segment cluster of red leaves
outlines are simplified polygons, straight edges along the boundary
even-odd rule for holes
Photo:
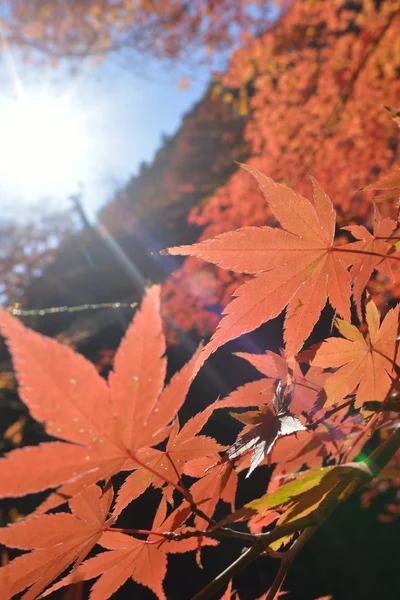
[[[249,163],[278,181],[295,187],[302,193],[308,193],[308,172],[312,173],[331,197],[337,209],[338,224],[343,227],[351,222],[364,223],[369,229],[372,211],[367,192],[353,193],[376,179],[376,173],[388,174],[389,182],[381,181],[382,188],[398,180],[398,169],[392,174],[392,166],[398,155],[398,128],[383,107],[388,104],[396,106],[400,104],[399,47],[400,6],[390,0],[377,3],[366,0],[357,3],[305,0],[291,3],[290,8],[268,32],[247,41],[232,57],[227,71],[221,78],[222,90],[232,90],[239,104],[246,93],[249,107],[244,135],[250,151]],[[205,266],[191,256],[180,270],[173,274],[164,287],[165,309],[184,330],[195,328],[204,336],[208,318],[209,332],[215,329],[215,306],[226,307],[233,291],[245,278],[235,272],[222,272],[211,265]],[[189,222],[202,227],[201,240],[206,240],[227,231],[274,222],[264,200],[251,179],[240,169],[230,180],[190,213]],[[399,299],[399,289],[379,273],[370,284],[370,289],[381,306],[390,298]],[[377,200],[383,217],[395,217],[396,205],[393,192],[380,194]]]
[[[107,599],[129,578],[149,588],[162,600],[166,597],[163,588],[168,553],[199,551],[203,545],[215,545],[213,516],[220,499],[234,510],[238,473],[247,468],[249,474],[261,464],[278,463],[267,494],[227,516],[223,524],[246,520],[252,533],[277,520],[277,525],[293,523],[319,506],[332,493],[350,468],[344,463],[357,457],[378,417],[373,417],[366,426],[359,409],[366,402],[384,403],[398,401],[400,305],[390,310],[382,321],[373,300],[361,301],[362,292],[375,267],[390,273],[389,264],[400,259],[396,246],[358,227],[350,230],[360,241],[339,245],[334,242],[335,213],[328,197],[315,180],[312,201],[273,181],[249,166],[244,167],[256,177],[280,227],[246,227],[194,246],[170,249],[170,253],[190,254],[253,276],[237,293],[213,338],[165,385],[165,342],[159,308],[160,288],[149,288],[114,358],[113,369],[106,383],[92,364],[68,347],[29,330],[7,312],[0,313],[0,327],[12,354],[21,397],[34,417],[56,441],[14,450],[0,461],[0,497],[13,497],[55,488],[31,517],[0,530],[0,543],[28,552],[0,569],[0,579],[5,599],[29,588],[22,598],[33,599],[42,592],[46,595],[64,585],[98,577],[90,598]],[[286,306],[285,351],[280,355],[269,352],[262,355],[239,354],[265,376],[234,391],[226,399],[216,401],[180,428],[177,416],[194,377],[208,356],[222,345],[279,314]],[[151,486],[162,496],[150,530],[122,530],[113,526],[122,511]],[[238,439],[227,451],[214,439],[200,433],[214,411],[226,408],[252,408],[234,416],[246,425]],[[335,324],[342,337],[331,337],[299,354],[327,299],[346,320],[336,319]],[[361,317],[365,314],[365,335],[350,322],[350,298],[352,291]],[[377,215],[375,232],[393,233],[397,224]],[[120,472],[129,472],[115,499],[110,479]],[[70,513],[44,514],[68,500]],[[97,543],[106,551],[84,560]],[[71,572],[47,590],[45,589],[72,564]],[[322,468],[326,458],[334,460],[339,466]],[[186,477],[198,479],[186,488]],[[298,473],[305,464],[311,471]]]

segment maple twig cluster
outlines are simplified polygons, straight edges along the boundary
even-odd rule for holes
[[[168,249],[167,253],[193,256],[252,276],[238,288],[214,335],[165,386],[165,341],[160,314],[160,287],[149,288],[114,358],[112,370],[106,382],[91,363],[68,347],[26,328],[7,311],[0,312],[0,326],[13,358],[21,398],[54,441],[12,451],[0,461],[0,497],[16,497],[49,489],[53,490],[31,516],[0,529],[0,543],[26,552],[0,569],[0,581],[5,599],[25,591],[24,600],[45,596],[66,585],[97,578],[91,589],[91,599],[100,600],[111,597],[129,578],[151,589],[160,600],[166,599],[163,583],[168,567],[168,555],[175,553],[212,551],[224,538],[239,539],[248,549],[193,598],[208,599],[226,584],[229,597],[233,578],[263,553],[280,560],[280,567],[266,599],[276,596],[297,553],[340,504],[386,470],[400,446],[398,415],[387,409],[399,401],[400,304],[388,309],[383,319],[366,288],[374,269],[395,278],[391,265],[400,258],[395,234],[399,223],[375,211],[373,234],[362,225],[346,226],[355,240],[338,246],[335,238],[336,216],[330,199],[315,179],[311,201],[260,173],[251,165],[242,165],[257,180],[279,226],[246,227],[194,245]],[[209,356],[225,344],[279,315],[285,309],[284,348],[279,354],[269,351],[262,354],[238,353],[236,358],[252,364],[264,377],[247,383],[212,404],[181,426],[178,415],[194,378]],[[152,487],[161,498],[150,529],[118,527],[120,513]],[[228,408],[241,410],[231,414],[245,426],[228,449],[201,432],[216,412]],[[243,470],[248,478],[257,467],[276,465],[265,494],[235,510],[236,489]],[[338,334],[304,349],[328,299],[338,316],[333,320]],[[355,464],[371,434],[396,428],[368,457]],[[111,479],[121,472],[128,474],[115,495]],[[224,519],[215,520],[220,501],[231,506]],[[351,323],[351,297],[360,326]],[[364,410],[373,403],[382,406],[371,415]],[[90,558],[86,557],[97,544],[103,551]],[[50,512],[68,502],[69,512]],[[249,533],[235,526],[245,521]]]

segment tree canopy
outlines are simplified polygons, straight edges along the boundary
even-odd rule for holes
[[[89,56],[101,58],[111,52],[133,50],[137,56],[145,55],[159,58],[186,61],[190,55],[193,61],[209,59],[214,52],[224,52],[240,41],[243,35],[250,35],[265,28],[276,14],[276,4],[268,0],[197,0],[189,2],[185,0],[14,0],[8,4],[3,21],[4,34],[9,41],[27,50],[33,50],[58,59],[65,57],[80,59]]]

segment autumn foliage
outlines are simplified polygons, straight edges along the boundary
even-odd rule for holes
[[[250,151],[246,162],[280,183],[293,188],[307,197],[310,193],[310,173],[316,178],[335,205],[338,227],[357,224],[372,229],[373,211],[371,200],[373,184],[382,179],[382,189],[377,200],[381,216],[395,218],[396,210],[393,191],[398,183],[399,129],[386,107],[400,106],[400,55],[399,48],[400,6],[398,1],[373,2],[366,0],[360,2],[303,0],[291,3],[273,27],[257,36],[249,37],[231,56],[229,66],[215,84],[215,94],[225,99],[240,115],[246,115],[244,138]],[[165,313],[174,317],[175,324],[185,330],[196,329],[202,336],[213,332],[220,314],[230,301],[232,293],[246,278],[235,270],[222,270],[191,257],[168,279],[163,291]],[[189,222],[202,228],[200,242],[243,226],[275,225],[273,209],[258,192],[256,181],[239,168],[230,179],[189,213]],[[378,303],[400,298],[398,288],[378,270],[368,284]],[[398,264],[391,267],[398,272]]]
[[[111,598],[130,579],[163,600],[176,555],[189,553],[200,568],[204,556],[222,554],[224,539],[244,545],[235,562],[195,596],[195,600],[240,598],[239,573],[261,555],[281,564],[276,576],[263,590],[263,600],[274,600],[285,585],[285,576],[295,556],[339,505],[359,491],[365,506],[392,483],[400,487],[400,395],[399,212],[400,172],[398,164],[400,85],[400,5],[398,1],[303,0],[279,3],[280,11],[271,27],[268,1],[141,2],[97,0],[70,2],[14,1],[3,24],[3,38],[35,56],[104,57],[108,52],[130,50],[158,58],[183,59],[190,48],[194,58],[212,62],[212,54],[237,47],[224,74],[219,74],[183,127],[158,153],[152,169],[146,168],[100,215],[114,236],[134,231],[144,249],[152,233],[158,243],[180,230],[165,255],[187,258],[162,287],[148,287],[118,350],[102,357],[112,368],[106,381],[97,367],[69,346],[34,332],[5,310],[0,313],[0,330],[11,355],[21,400],[48,437],[38,445],[16,448],[0,459],[0,498],[18,499],[40,493],[32,514],[17,515],[1,531],[0,597],[42,598],[73,584],[90,585],[92,600]],[[220,348],[282,315],[282,349],[278,352],[238,352],[232,360],[256,368],[258,379],[245,381],[224,398],[204,398],[206,407],[186,422],[182,411],[193,381]],[[0,266],[2,294],[16,303],[27,283],[50,262],[42,240],[14,231]],[[167,376],[165,335],[175,328],[213,335],[176,374]],[[213,425],[233,419],[241,425],[240,435],[226,443]],[[189,223],[202,229],[198,242],[189,246],[183,224],[189,208]],[[4,435],[19,445],[26,417],[22,416]],[[252,494],[252,482],[264,465],[269,467],[262,494]],[[141,521],[143,504],[147,500],[152,519],[141,526],[128,524],[132,513]],[[380,519],[389,522],[400,514],[399,502],[392,502]],[[3,374],[2,387],[13,386],[12,374]],[[238,501],[243,488],[251,500]],[[17,269],[8,267],[17,255]],[[255,6],[267,11],[256,15]]]
[[[195,61],[210,61],[213,53],[229,50],[244,33],[256,32],[270,22],[274,13],[271,9],[272,3],[268,0],[196,0],[189,3],[182,0],[163,0],[155,2],[148,0],[60,0],[13,0],[10,4],[4,24],[4,36],[15,45],[19,45],[26,52],[59,59],[66,56],[79,59],[86,57],[104,58],[110,52],[132,51],[134,55],[186,61],[189,54],[196,55]]]
[[[22,400],[54,441],[14,450],[0,461],[0,496],[5,498],[52,490],[31,516],[0,529],[0,543],[26,552],[0,568],[3,598],[24,592],[23,599],[32,599],[73,583],[94,579],[90,598],[109,599],[129,578],[149,588],[161,600],[165,598],[163,583],[168,569],[168,554],[194,552],[200,562],[204,546],[217,553],[219,540],[232,537],[251,547],[224,573],[195,597],[208,598],[228,585],[225,598],[230,596],[234,576],[265,551],[283,564],[265,599],[272,600],[281,588],[287,568],[299,550],[339,504],[377,477],[399,477],[390,464],[400,445],[396,414],[399,405],[400,335],[400,305],[379,309],[364,289],[376,268],[395,279],[391,267],[399,262],[397,222],[376,212],[373,234],[360,224],[347,227],[356,241],[343,242],[340,232],[335,238],[336,215],[331,200],[315,179],[311,200],[265,176],[252,166],[242,165],[256,179],[275,219],[275,226],[245,227],[197,244],[169,249],[167,253],[190,255],[248,275],[249,279],[238,289],[210,342],[197,350],[187,364],[166,383],[165,341],[160,314],[160,288],[149,288],[115,356],[107,383],[90,362],[67,347],[24,327],[20,321],[4,310],[0,315],[0,327],[12,356]],[[194,378],[209,356],[225,343],[250,331],[286,310],[284,348],[280,354],[239,354],[264,376],[244,384],[224,399],[217,400],[181,426],[178,416]],[[159,495],[151,529],[118,528],[119,515],[152,487]],[[247,479],[262,464],[276,465],[266,493],[236,509],[235,498],[240,472],[247,471]],[[227,448],[202,431],[214,414],[226,408],[235,409],[233,416],[245,425],[235,442]],[[303,348],[328,300],[336,312],[334,335]],[[393,433],[366,458],[360,455],[371,434],[394,429]],[[352,295],[361,325],[352,325]],[[121,472],[126,478],[116,491],[112,478]],[[225,517],[215,516],[221,500],[225,506]],[[245,533],[240,523],[246,521],[249,531]],[[64,512],[48,513],[62,505]]]

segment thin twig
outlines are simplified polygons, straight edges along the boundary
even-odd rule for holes
[[[354,398],[353,398],[349,400],[348,400],[342,404],[336,407],[329,410],[325,411],[324,415],[318,420],[309,424],[307,424],[307,428],[310,429],[314,430],[319,424],[324,423],[325,420],[329,418],[336,413],[350,405],[354,402]]]
[[[368,401],[364,402],[362,408],[364,410],[376,412],[400,412],[400,400],[394,400],[384,403],[377,401]]]
[[[199,508],[195,502],[191,493],[186,487],[183,482],[178,470],[174,463],[172,458],[166,450],[165,454],[174,470],[179,482],[179,485],[184,489],[185,489],[188,495],[187,499],[193,512],[198,516],[202,518],[210,525],[214,525],[217,523],[207,515]]]
[[[274,600],[275,597],[279,592],[283,584],[289,569],[294,561],[295,557],[299,551],[313,535],[316,529],[311,527],[304,530],[300,536],[295,541],[290,549],[282,555],[280,566],[278,572],[270,589],[264,600]]]

